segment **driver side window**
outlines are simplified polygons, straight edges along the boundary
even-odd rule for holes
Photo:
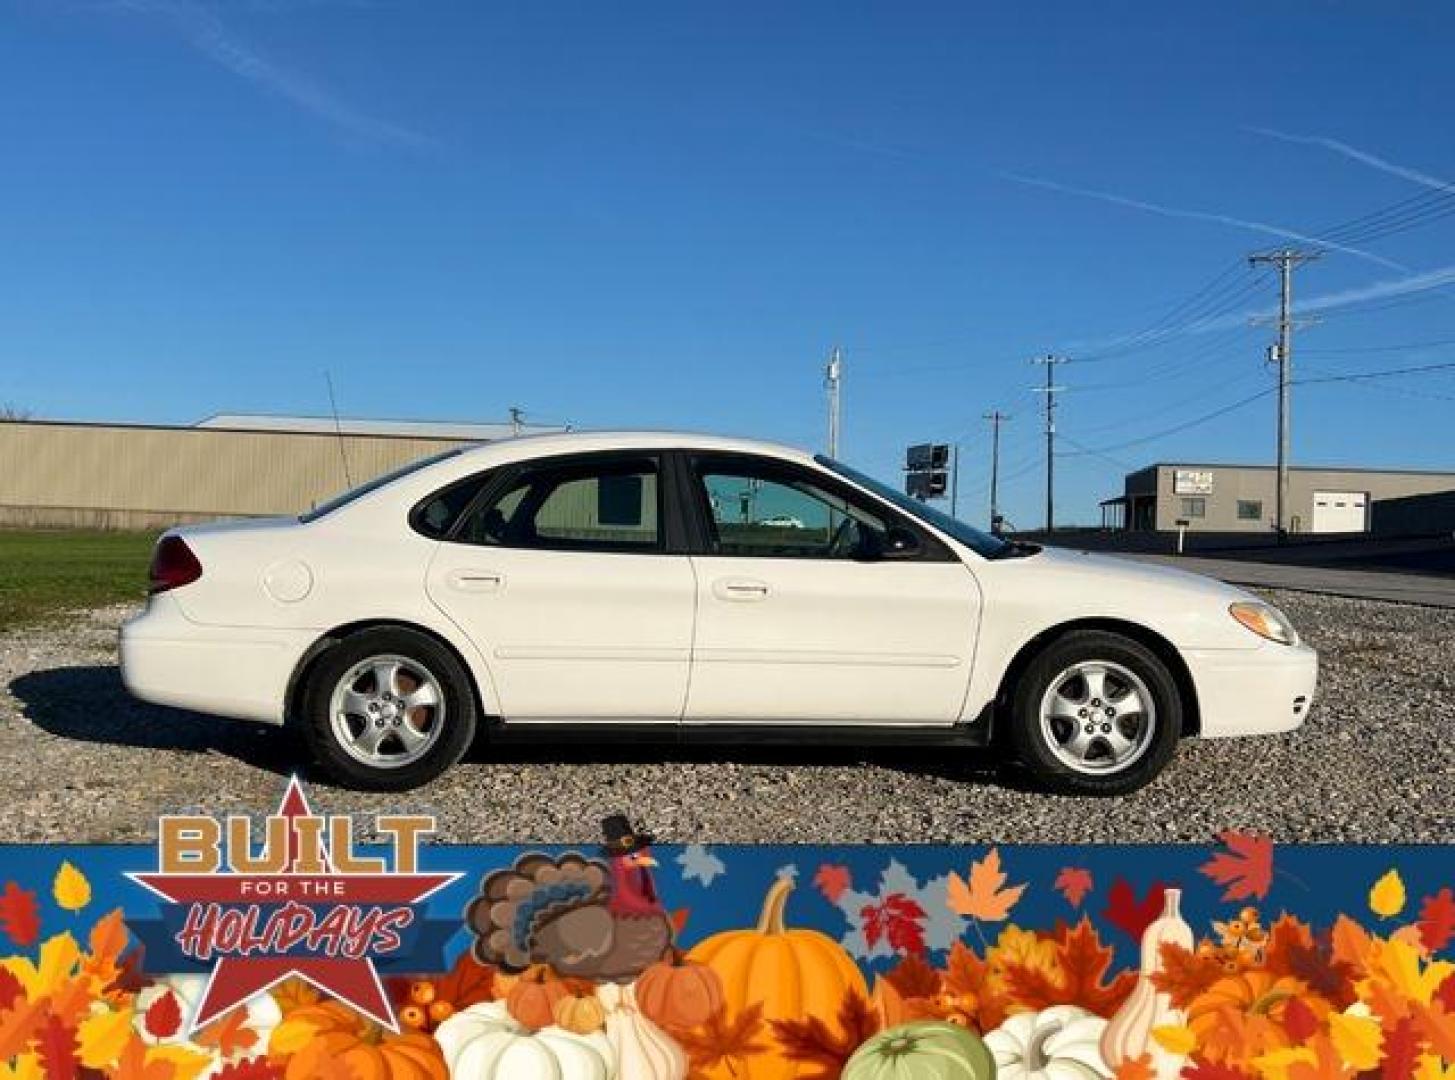
[[[721,467],[709,462],[697,470],[710,512],[714,553],[721,555],[784,558],[857,558],[881,543],[887,526],[884,520],[816,485],[810,476],[799,477],[746,467]]]

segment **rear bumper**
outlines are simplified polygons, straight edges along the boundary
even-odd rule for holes
[[[294,669],[315,636],[310,632],[198,625],[187,619],[174,599],[164,594],[150,599],[146,609],[121,626],[119,646],[122,681],[131,695],[148,702],[234,718],[277,724],[284,722],[288,685]]]
[[[1183,652],[1196,686],[1203,737],[1216,737],[1280,733],[1296,729],[1305,721],[1313,704],[1318,676],[1317,652],[1306,645],[1287,646],[1268,643],[1254,650],[1188,650]]]

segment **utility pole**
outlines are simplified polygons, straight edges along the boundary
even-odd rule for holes
[[[1280,277],[1280,306],[1277,320],[1278,343],[1269,350],[1278,367],[1277,469],[1276,490],[1276,529],[1279,541],[1286,539],[1289,529],[1288,506],[1288,473],[1290,453],[1290,401],[1292,342],[1295,323],[1292,313],[1292,271],[1303,263],[1318,258],[1318,253],[1288,249],[1249,255],[1249,263],[1254,266],[1266,264],[1277,266]]]
[[[1056,395],[1065,388],[1054,384],[1053,373],[1056,366],[1069,362],[1068,358],[1049,355],[1032,359],[1031,363],[1046,366],[1046,386],[1032,388],[1033,392],[1045,394],[1044,405],[1046,451],[1046,503],[1045,528],[1048,533],[1054,531],[1054,495],[1055,421]]]
[[[990,421],[992,428],[992,453],[990,487],[990,531],[998,536],[1000,529],[1000,517],[998,509],[998,483],[999,461],[1000,431],[1002,423],[1011,420],[1010,416],[1001,412],[997,409],[983,415],[984,419]]]
[[[951,517],[958,517],[958,478],[961,450],[959,442],[951,444],[950,451],[952,455],[951,462],[950,487],[950,511]]]
[[[828,432],[827,453],[830,458],[837,458],[839,452],[841,407],[842,351],[836,346],[832,351],[825,370],[825,385],[828,401]]]
[[[522,433],[524,420],[524,411],[518,407],[511,407],[509,410],[509,417],[513,436],[518,436]]]

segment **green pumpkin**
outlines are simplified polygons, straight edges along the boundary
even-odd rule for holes
[[[961,1026],[941,1021],[914,1021],[879,1033],[860,1046],[841,1073],[842,1080],[901,1080],[910,1076],[916,1080],[993,1080],[997,1071],[991,1054],[979,1037]]]

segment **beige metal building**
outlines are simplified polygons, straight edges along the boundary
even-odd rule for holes
[[[1239,533],[1275,532],[1277,471],[1274,467],[1195,463],[1157,463],[1125,476],[1123,495],[1102,502],[1103,527],[1139,531],[1174,531],[1179,520],[1186,521],[1188,531]],[[1455,472],[1293,467],[1289,475],[1289,529],[1295,533],[1362,533],[1371,531],[1380,502],[1455,490]]]
[[[418,459],[461,444],[495,440],[526,431],[561,430],[513,424],[460,424],[341,420],[331,418],[224,415],[190,427],[41,421],[0,421],[0,526],[124,529],[161,529],[171,525],[224,518],[300,513],[350,487]]]

